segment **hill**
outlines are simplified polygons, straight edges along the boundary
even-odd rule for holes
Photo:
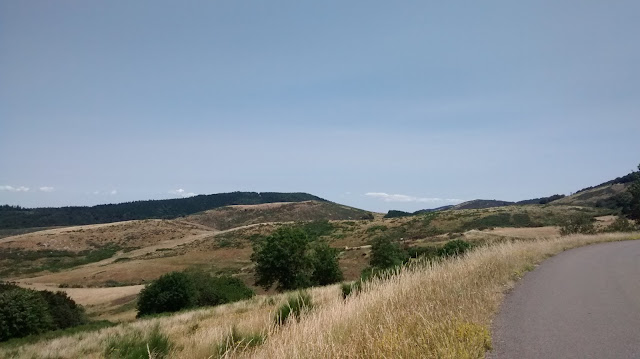
[[[100,205],[88,207],[36,208],[31,209],[4,205],[0,207],[0,229],[10,229],[40,227],[67,226],[106,223],[131,220],[152,219],[169,219],[192,214],[229,205],[248,205],[280,202],[325,201],[324,199],[305,193],[249,192],[232,192],[175,199],[138,201],[125,203]]]
[[[585,206],[611,208],[622,208],[624,205],[625,199],[628,195],[627,190],[631,183],[611,183],[595,187],[591,187],[582,190],[574,194],[555,201],[551,202],[552,205],[562,205]]]
[[[233,205],[206,211],[188,216],[185,220],[219,230],[223,230],[260,223],[326,220],[351,220],[374,219],[370,212],[326,201],[305,201],[303,202],[273,203],[254,205]]]
[[[477,199],[461,203],[450,208],[454,210],[471,209],[478,209],[498,207],[513,205],[514,202],[495,200],[489,200]]]

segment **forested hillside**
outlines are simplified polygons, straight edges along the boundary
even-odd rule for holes
[[[161,219],[175,218],[229,205],[248,205],[281,202],[297,202],[313,200],[318,201],[325,201],[324,199],[305,193],[249,192],[232,192],[208,195],[200,195],[188,198],[139,201],[115,204],[98,205],[91,207],[34,208],[32,209],[6,205],[0,206],[0,229],[42,227],[80,225],[115,222],[119,221],[156,218]]]

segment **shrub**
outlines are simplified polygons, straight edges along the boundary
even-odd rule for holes
[[[375,239],[372,244],[371,252],[370,265],[377,268],[382,269],[391,268],[402,264],[407,258],[406,252],[397,244],[391,241],[391,239],[387,236],[382,236]]]
[[[50,291],[40,291],[39,293],[47,303],[49,311],[52,317],[54,326],[57,329],[65,329],[87,323],[87,319],[83,307],[79,305],[74,301],[64,292],[59,291],[54,293]]]
[[[508,227],[513,225],[511,215],[508,213],[498,213],[496,214],[492,214],[487,216],[474,219],[469,222],[463,224],[461,229],[467,231],[465,230],[477,229],[481,230],[489,228],[498,227]]]
[[[424,247],[410,247],[406,249],[406,251],[410,258],[416,258],[423,257],[432,258],[438,256],[438,249],[435,247],[431,246],[428,246]]]
[[[166,312],[172,312],[191,307],[202,306],[213,306],[251,298],[256,294],[240,280],[228,276],[216,277],[204,272],[195,270],[188,270],[184,272],[174,272],[167,274],[152,282],[141,291],[138,303],[138,317],[150,314]]]
[[[281,325],[285,323],[292,318],[299,321],[303,313],[309,311],[312,307],[312,302],[311,297],[309,293],[305,291],[300,291],[295,294],[288,297],[286,303],[282,304],[278,309],[274,318],[276,325]]]
[[[4,341],[13,338],[18,338],[34,334],[42,333],[55,328],[47,303],[41,295],[36,291],[19,288],[5,291],[0,294],[0,341]]]
[[[169,341],[168,336],[160,332],[159,328],[157,325],[145,336],[141,331],[137,331],[120,336],[111,337],[108,341],[105,350],[105,357],[116,359],[134,359],[149,358],[158,359],[165,358],[172,346],[171,342]]]
[[[560,229],[560,234],[563,236],[567,235],[580,233],[585,234],[591,234],[595,233],[595,228],[592,221],[591,217],[582,214],[578,214],[569,217],[565,219]]]
[[[338,252],[336,249],[332,248],[325,242],[318,242],[313,247],[313,251],[310,257],[312,262],[313,271],[311,277],[311,282],[315,285],[321,285],[321,286],[335,283],[340,281],[344,278],[338,262]]]
[[[617,217],[615,221],[606,228],[603,230],[606,232],[631,232],[637,230],[637,226],[634,225],[633,222],[623,217]]]
[[[179,272],[173,272],[164,275],[146,286],[140,293],[137,305],[138,312],[137,317],[150,314],[166,312],[173,312],[194,306],[197,302],[197,290],[192,280],[187,274]]]
[[[512,225],[515,227],[532,227],[536,226],[536,224],[532,222],[532,221],[528,213],[516,213],[512,215]]]
[[[345,299],[351,295],[355,295],[359,293],[361,291],[363,282],[361,279],[353,282],[347,283],[342,283],[341,286],[341,291],[343,299]]]
[[[222,358],[232,353],[242,351],[262,344],[265,340],[265,336],[261,334],[241,334],[234,325],[231,330],[219,345],[217,345],[214,351],[218,358]]]
[[[0,294],[7,291],[16,289],[20,289],[19,285],[18,287],[14,282],[1,282],[0,280]]]
[[[442,257],[448,257],[461,255],[467,251],[472,248],[472,244],[463,240],[453,240],[446,243],[443,247],[438,250],[438,255]]]
[[[241,280],[229,276],[215,277],[207,273],[195,271],[196,272],[186,272],[192,280],[195,286],[197,293],[196,306],[213,306],[251,298],[255,295],[254,291],[249,288]]]

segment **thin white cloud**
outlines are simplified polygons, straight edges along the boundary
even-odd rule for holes
[[[91,194],[96,195],[115,195],[118,193],[116,189],[112,189],[114,190],[106,191],[95,191],[91,192]]]
[[[54,191],[54,187],[46,186],[44,186],[39,188],[39,190],[42,192],[52,192]]]
[[[18,192],[28,192],[30,188],[22,186],[16,187],[15,187],[8,185],[2,185],[0,188],[1,191]]]
[[[389,194],[382,192],[369,192],[364,194],[366,196],[380,199],[386,202],[411,202],[434,203],[440,202],[459,203],[464,202],[464,200],[458,199],[429,198],[412,196],[400,194]]]
[[[187,192],[183,189],[182,188],[175,190],[171,190],[167,193],[183,197],[183,198],[195,196],[198,194],[191,192]]]

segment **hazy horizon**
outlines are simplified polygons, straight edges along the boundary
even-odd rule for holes
[[[411,211],[481,198],[514,201],[572,192],[627,174],[640,163],[640,49],[637,45],[639,2],[543,1],[531,3],[496,1],[466,4],[406,1],[392,3],[372,1],[305,3],[290,1],[271,3],[141,1],[134,3],[98,1],[92,2],[0,2],[0,203],[33,207],[103,204],[238,191],[273,192],[307,192],[335,202],[381,212],[391,209]]]

